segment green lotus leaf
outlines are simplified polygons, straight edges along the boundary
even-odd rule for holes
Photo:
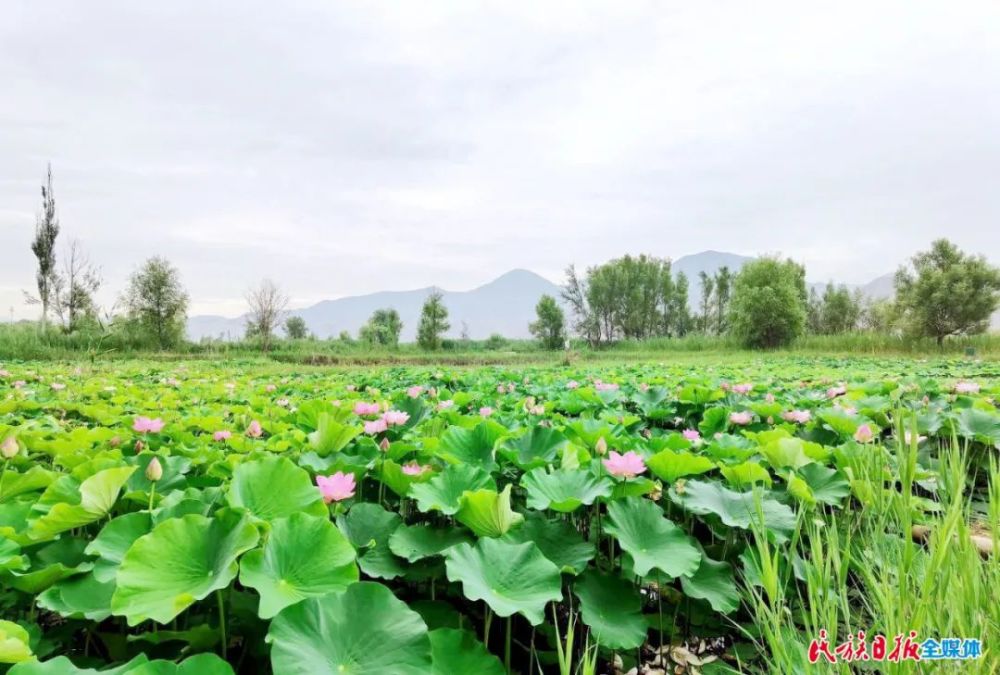
[[[254,547],[259,537],[257,530],[247,518],[236,512],[223,511],[211,518],[193,514],[165,521],[135,541],[126,553],[116,576],[117,587],[112,597],[112,614],[125,616],[129,625],[133,626],[147,619],[166,624],[196,601],[205,598],[213,591],[226,587],[238,572],[237,557]]]
[[[115,581],[102,582],[96,579],[93,572],[64,579],[51,586],[36,598],[37,605],[67,618],[84,619],[101,622],[111,615],[111,598],[115,588]]]
[[[12,664],[21,662],[33,658],[33,653],[29,645],[30,637],[28,631],[14,622],[0,619],[0,664]]]
[[[134,669],[147,662],[148,658],[143,654],[139,654],[128,662],[112,668],[100,670],[89,668],[78,668],[66,656],[60,656],[43,662],[37,661],[23,661],[12,668],[7,675],[131,675]]]
[[[426,523],[410,526],[402,525],[393,532],[389,539],[389,548],[396,555],[406,559],[410,562],[414,562],[433,556],[442,555],[445,550],[459,543],[471,543],[473,538],[469,532],[463,529],[455,527],[436,527]]]
[[[988,444],[1000,444],[1000,414],[975,408],[965,408],[958,413],[956,417],[958,435],[964,438],[970,438]]]
[[[720,470],[724,478],[732,485],[739,487],[752,485],[756,483],[761,483],[770,486],[773,482],[770,474],[767,469],[758,463],[753,461],[746,461],[739,464],[728,466],[723,466]]]
[[[684,451],[675,452],[669,449],[665,449],[646,459],[646,466],[661,480],[667,484],[672,484],[678,479],[686,476],[702,474],[716,468],[716,464],[709,458]]]
[[[86,546],[86,554],[98,557],[93,572],[96,579],[102,582],[113,581],[126,552],[138,538],[148,533],[153,528],[149,512],[143,511],[128,514],[114,518],[105,525],[95,539]]]
[[[127,671],[122,675],[233,675],[233,668],[218,656],[210,653],[202,653],[188,658],[178,664],[172,661],[160,660],[149,661]]]
[[[698,426],[699,431],[703,437],[710,438],[716,434],[725,430],[728,424],[729,413],[729,409],[725,407],[718,406],[706,409]]]
[[[496,485],[489,472],[478,466],[462,464],[448,466],[441,472],[426,482],[412,485],[410,489],[410,497],[416,500],[420,512],[439,511],[446,515],[453,515],[458,511],[462,495],[467,491],[472,491],[484,488],[496,489]]]
[[[726,488],[715,482],[690,481],[685,484],[683,494],[671,489],[671,499],[689,511],[698,515],[715,514],[725,525],[748,529],[758,516],[755,492],[735,492]],[[759,496],[765,526],[770,530],[777,533],[791,532],[795,527],[796,517],[791,508],[771,498]]]
[[[460,544],[449,549],[446,554],[446,574],[450,581],[461,582],[465,597],[474,601],[483,599],[498,616],[505,617],[519,613],[535,626],[543,622],[546,602],[562,599],[561,576],[558,567],[546,558],[534,543],[514,544],[491,538],[482,538],[474,545]]]
[[[804,481],[808,485],[815,500],[829,505],[840,506],[844,498],[850,494],[850,485],[844,477],[838,470],[825,467],[819,464],[811,464],[800,469],[799,473]]]
[[[264,619],[270,619],[287,606],[306,598],[342,590],[359,579],[354,550],[344,535],[327,519],[302,513],[272,521],[270,533],[263,547],[255,549],[244,555],[240,563],[240,583],[255,590],[260,594],[259,616]]]
[[[606,575],[592,569],[584,573],[573,585],[573,591],[580,601],[581,619],[592,630],[594,641],[609,649],[635,649],[646,641],[648,627],[642,612],[642,599],[634,585],[616,576]]]
[[[128,635],[126,639],[130,642],[142,642],[157,645],[169,642],[185,642],[193,651],[205,651],[213,649],[220,642],[220,635],[218,627],[202,624],[185,630],[160,630]]]
[[[386,586],[372,582],[361,582],[349,586],[345,591],[308,599],[286,608],[272,620],[266,639],[271,645],[271,662],[274,672],[284,675],[318,675],[348,673],[355,675],[425,675],[432,672],[431,645],[426,626],[420,616],[395,597]]]
[[[398,514],[386,510],[377,504],[367,503],[360,503],[354,505],[346,515],[338,518],[337,525],[357,551],[359,566],[366,575],[376,578],[393,579],[404,574],[406,570],[404,563],[392,553],[389,547],[389,541],[392,534],[403,522]]]
[[[522,476],[521,484],[527,491],[527,503],[529,508],[540,510],[550,509],[566,513],[571,512],[583,505],[591,505],[597,498],[611,496],[612,481],[604,476],[599,477],[587,471],[562,469],[551,471],[539,467]]]
[[[243,463],[235,469],[226,499],[231,506],[244,508],[257,518],[267,521],[290,516],[296,513],[304,513],[316,516],[327,516],[328,510],[317,487],[313,483],[309,474],[285,457],[277,456]]]
[[[17,590],[33,595],[37,595],[58,581],[92,570],[93,564],[86,561],[84,551],[86,544],[84,540],[64,535],[61,538],[39,547],[32,547],[28,556],[29,561],[27,571],[10,571],[5,574],[4,583]]]
[[[498,440],[506,433],[507,429],[487,419],[471,429],[454,426],[447,429],[441,434],[440,441],[435,454],[451,464],[465,464],[481,467],[489,472],[495,468],[494,448]]]
[[[802,503],[808,506],[812,506],[816,504],[816,499],[808,483],[790,470],[784,477],[786,481],[786,489],[787,493],[797,499]]]
[[[316,430],[308,435],[309,445],[321,457],[341,451],[356,437],[362,432],[362,428],[339,423],[330,412],[322,412],[317,417],[316,422],[317,426]]]
[[[20,571],[27,567],[29,562],[27,557],[20,554],[21,548],[16,542],[5,538],[0,538],[0,573],[7,571]]]
[[[806,454],[804,441],[797,438],[779,438],[762,446],[760,452],[774,469],[782,469],[786,468],[799,469],[814,461]]]
[[[500,537],[524,520],[524,516],[511,508],[511,497],[512,485],[508,484],[501,493],[488,489],[482,489],[466,493],[462,496],[459,509],[455,516],[457,520],[471,529],[479,537]]]
[[[408,475],[403,471],[403,467],[396,462],[390,459],[386,459],[380,464],[379,471],[379,479],[396,494],[401,497],[409,496],[412,485],[430,480],[435,474],[431,471],[427,471],[417,476]]]
[[[595,543],[583,539],[582,535],[567,520],[546,518],[543,514],[533,513],[528,516],[523,524],[503,536],[503,541],[517,544],[527,542],[534,542],[545,557],[555,564],[563,573],[578,574],[585,570],[588,564],[596,554]]]
[[[697,569],[701,554],[694,540],[664,516],[662,508],[650,500],[637,497],[630,497],[625,500],[611,503],[608,507],[608,519],[604,531],[616,537],[621,547],[631,557],[636,575],[645,576],[655,567],[670,577],[688,576]]]
[[[506,671],[501,661],[496,657],[488,652],[484,645],[473,635],[467,631],[449,628],[439,628],[429,633],[432,652],[432,675],[504,675]]]
[[[523,470],[527,470],[552,464],[557,461],[563,448],[568,445],[569,441],[562,433],[555,429],[536,425],[529,431],[517,437],[509,437],[502,440],[497,449],[507,458]]]
[[[29,536],[35,540],[48,540],[63,532],[89,524],[105,517],[114,505],[122,488],[136,468],[132,466],[109,468],[98,472],[87,478],[68,496],[71,501],[61,501],[54,504],[41,516],[29,521]]]
[[[10,501],[21,495],[45,489],[60,475],[41,466],[35,465],[22,474],[12,470],[3,471],[0,494],[0,504]]]
[[[732,566],[726,562],[715,561],[703,556],[697,570],[689,577],[681,577],[681,585],[684,593],[690,597],[707,600],[714,610],[727,614],[732,612],[739,608],[741,597],[735,581]]]

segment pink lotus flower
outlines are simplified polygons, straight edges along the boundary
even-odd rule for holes
[[[904,430],[904,441],[906,445],[911,445],[913,441],[913,436],[910,430]],[[916,443],[918,444],[926,439],[927,437],[923,435],[918,435],[916,438]]]
[[[19,446],[17,440],[12,436],[7,436],[0,446],[0,454],[5,460],[9,460],[18,454],[19,450]]]
[[[954,385],[954,391],[959,394],[975,394],[980,392],[980,386],[978,383],[967,381],[960,381]]]
[[[275,391],[276,391],[277,387],[275,384],[270,384],[270,383],[265,386],[265,390],[267,393],[271,393]]]
[[[729,422],[735,425],[739,425],[741,426],[751,424],[753,417],[752,412],[746,411],[740,412],[732,412],[729,416]]]
[[[626,478],[631,478],[643,473],[647,470],[643,458],[633,451],[629,451],[624,454],[620,454],[616,451],[611,451],[608,457],[602,460],[605,467],[611,475]]]
[[[811,412],[808,410],[791,410],[793,411],[782,412],[781,417],[786,421],[801,424],[807,424],[811,419]]]
[[[352,384],[348,384],[345,388],[347,392],[352,392],[356,390],[356,386]]]
[[[594,386],[596,391],[616,391],[619,389],[619,385],[614,383],[596,382]]]
[[[374,415],[380,413],[380,407],[378,403],[369,403],[360,401],[355,403],[353,411],[356,415],[361,416]]]
[[[392,426],[403,425],[408,421],[410,417],[408,413],[402,411],[390,410],[383,414],[382,418],[388,426]]]
[[[410,386],[406,392],[407,396],[411,398],[415,398],[419,397],[424,390],[423,386]]]
[[[11,376],[11,375],[10,371],[6,370],[7,369],[0,368],[0,378],[7,378]]]
[[[570,390],[574,390],[578,388],[579,388],[580,384],[576,381],[575,380],[571,380],[565,384],[566,388]]]
[[[18,380],[13,383],[13,387],[16,389],[20,389],[26,386],[26,381],[22,380]]]
[[[751,383],[743,383],[741,384],[737,384],[732,386],[732,391],[737,394],[747,394],[752,390],[753,386]]]
[[[847,390],[845,385],[839,385],[838,386],[832,387],[828,389],[826,394],[828,398],[832,399],[845,394]]]
[[[647,392],[648,391],[650,387],[647,383],[643,382],[638,385],[638,387],[639,391],[643,392]]]
[[[231,392],[236,389],[236,384],[232,382],[227,382],[229,383],[225,383],[224,387],[229,391]]]
[[[428,471],[431,467],[422,465],[415,461],[412,461],[402,466],[402,471],[405,475],[412,476],[419,476]]]
[[[133,430],[140,433],[159,433],[164,426],[164,422],[160,418],[152,419],[147,417],[139,416],[134,419]]]
[[[484,406],[479,409],[479,415],[484,418],[490,417],[493,413],[493,409],[488,406]]]
[[[364,422],[364,433],[371,435],[387,431],[388,426],[387,421],[383,418]]]
[[[854,433],[854,439],[860,443],[866,443],[871,442],[874,438],[874,432],[869,424],[861,424]]]
[[[774,403],[775,399],[775,397],[772,392],[768,392],[765,397],[765,401],[768,403]]]
[[[63,383],[57,382],[53,382],[50,386],[52,390],[57,391],[61,391],[66,389],[66,385]]]
[[[289,407],[290,403],[289,399],[285,398],[280,398],[275,401],[275,402],[277,406],[282,407]]]
[[[496,390],[498,394],[503,394],[506,392],[506,388],[504,384],[503,385],[502,383],[497,385]]]
[[[439,410],[445,410],[454,407],[454,401],[450,399],[446,399],[448,400],[443,400],[438,403],[437,408]]]
[[[694,429],[686,429],[682,431],[682,437],[691,442],[696,442],[701,440],[701,435],[699,431]]]
[[[222,442],[228,440],[232,436],[232,432],[228,430],[221,430],[213,432],[213,440],[217,442]]]
[[[545,415],[545,409],[543,405],[536,405],[532,406],[528,409],[529,414],[534,415]]]
[[[355,476],[351,473],[337,472],[329,477],[318,475],[316,477],[317,486],[321,493],[323,499],[326,504],[336,501],[340,501],[354,497],[356,486]]]
[[[262,425],[256,420],[252,420],[247,428],[246,433],[249,436],[253,438],[258,438],[262,436],[263,432]]]
[[[179,379],[172,377],[166,379],[165,383],[169,386],[175,388],[180,387],[181,383]]]

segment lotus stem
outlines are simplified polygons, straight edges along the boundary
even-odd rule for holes
[[[221,645],[221,654],[223,659],[227,660],[227,639],[224,601],[221,589],[216,592],[217,597],[219,614],[219,633]]]
[[[513,615],[507,617],[506,626],[505,646],[504,655],[504,661],[507,672],[509,675],[511,672],[511,649],[512,625]]]

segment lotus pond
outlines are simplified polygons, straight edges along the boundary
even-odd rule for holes
[[[77,364],[7,363],[0,368],[0,669],[15,675],[95,673],[463,674],[562,673],[996,672],[1000,667],[1000,563],[994,553],[1000,528],[1000,364],[973,360],[745,358],[698,364],[545,367],[316,369],[259,364],[120,362]],[[897,635],[919,646],[880,657],[869,648],[882,637],[891,649]],[[934,652],[947,639],[961,639],[962,655]],[[833,662],[818,647],[825,636]]]

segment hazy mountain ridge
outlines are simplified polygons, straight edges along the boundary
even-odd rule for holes
[[[403,322],[402,341],[414,341],[421,307],[427,296],[434,290],[440,290],[449,313],[451,328],[447,334],[450,338],[460,336],[464,322],[472,339],[484,339],[495,333],[511,338],[530,338],[528,326],[535,318],[535,306],[541,296],[547,294],[560,299],[561,286],[529,270],[515,269],[479,287],[466,291],[448,291],[435,287],[403,291],[386,291],[319,302],[309,307],[289,311],[289,316],[302,316],[311,332],[321,338],[334,337],[346,329],[353,337],[376,309],[392,307],[398,311]],[[689,302],[692,309],[698,307],[701,289],[699,273],[715,274],[723,265],[735,273],[754,257],[710,250],[678,258],[671,264],[674,274],[684,272],[690,281]],[[231,318],[209,315],[191,317],[188,322],[188,336],[195,341],[204,338],[238,339],[244,334],[245,316]],[[887,273],[863,285],[845,284],[851,289],[859,288],[865,297],[872,299],[892,298],[894,273]],[[808,283],[821,293],[829,281]],[[1000,312],[993,316],[993,327],[1000,327]]]

